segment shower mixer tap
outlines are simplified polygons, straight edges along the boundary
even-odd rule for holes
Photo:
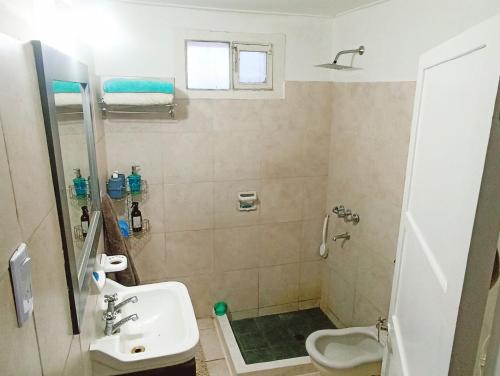
[[[359,223],[360,219],[360,216],[356,213],[352,213],[351,209],[347,209],[342,205],[338,205],[333,208],[332,211],[333,214],[337,215],[338,218],[343,218],[345,223],[350,222],[355,225]]]
[[[335,235],[332,238],[332,240],[336,242],[337,240],[342,239],[341,247],[342,249],[346,241],[350,240],[351,236],[349,233],[350,232],[346,232],[341,234]]]

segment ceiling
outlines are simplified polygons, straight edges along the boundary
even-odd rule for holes
[[[205,8],[230,11],[276,13],[304,15],[328,17],[333,17],[339,13],[352,9],[380,1],[372,0],[123,0],[131,2],[183,7]]]

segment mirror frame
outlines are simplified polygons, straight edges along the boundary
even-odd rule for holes
[[[48,148],[51,170],[61,235],[73,330],[73,334],[79,334],[83,319],[86,302],[90,290],[91,276],[94,269],[96,254],[102,227],[102,217],[100,205],[100,193],[94,137],[94,124],[88,69],[86,65],[36,40],[31,42],[33,47]],[[83,115],[83,120],[86,136],[90,178],[89,185],[92,209],[91,218],[87,235],[83,244],[79,264],[75,256],[73,241],[73,230],[71,225],[68,204],[68,196],[65,181],[55,101],[52,85],[52,81],[68,81],[80,83],[81,87]]]

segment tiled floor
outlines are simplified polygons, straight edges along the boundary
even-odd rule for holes
[[[208,370],[209,376],[229,376],[231,375],[228,369],[222,347],[215,329],[212,319],[201,319],[197,321],[200,333],[200,341]]]
[[[231,321],[231,326],[244,360],[248,364],[284,359],[303,356],[307,356],[307,352],[305,346],[305,341],[308,335],[317,330],[324,329],[335,329],[334,325],[322,311],[318,308],[312,309],[240,320]]]

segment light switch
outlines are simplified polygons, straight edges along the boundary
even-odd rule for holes
[[[21,243],[10,259],[10,271],[14,294],[18,322],[18,326],[22,327],[25,322],[29,319],[33,310],[32,279],[32,261],[27,252],[27,246],[25,243]]]

